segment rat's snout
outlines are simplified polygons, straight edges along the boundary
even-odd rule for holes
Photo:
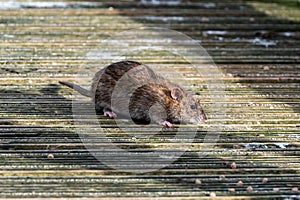
[[[199,125],[200,125],[207,122],[207,118],[205,114],[203,113],[199,115],[192,123]]]

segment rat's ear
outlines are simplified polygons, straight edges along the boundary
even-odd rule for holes
[[[173,88],[171,91],[171,97],[175,100],[179,101],[182,100],[183,96],[183,95],[182,91],[178,88]]]

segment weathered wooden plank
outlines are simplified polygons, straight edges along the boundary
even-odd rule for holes
[[[256,10],[244,1],[202,1],[163,2],[156,6],[150,3],[130,2],[60,1],[38,5],[34,2],[12,5],[18,7],[11,10],[1,10],[0,23],[1,102],[0,111],[0,198],[59,198],[64,197],[122,199],[146,198],[175,199],[191,199],[208,198],[213,191],[220,199],[275,198],[298,198],[299,174],[299,74],[299,22],[283,19],[276,19]],[[108,168],[91,155],[74,129],[72,110],[72,91],[58,85],[59,80],[74,81],[77,74],[76,69],[86,61],[86,53],[96,47],[102,39],[106,39],[118,32],[139,26],[162,26],[180,31],[199,41],[208,51],[224,75],[223,79],[227,102],[222,102],[227,108],[226,119],[213,121],[224,123],[224,129],[213,148],[202,149],[203,138],[209,125],[200,126],[190,150],[186,152],[178,160],[167,167],[154,172],[141,175]],[[143,132],[138,126],[120,125],[121,128],[131,128],[129,132],[120,134],[116,125],[104,118],[100,118],[103,127],[111,131],[107,133],[106,137],[120,146],[141,152],[152,150],[173,152],[179,149],[182,144],[170,140],[175,135],[174,130],[164,130],[162,134],[152,138],[159,127],[148,127],[148,132]],[[160,72],[178,81],[188,80],[183,86],[198,95],[210,119],[216,114],[210,112],[214,105],[211,101],[210,92],[201,77],[182,61],[177,61],[170,57],[158,54],[132,57],[147,63],[157,64],[157,69],[168,68],[175,69],[174,73],[167,70]],[[113,158],[117,160],[123,165],[128,165],[128,160],[112,150],[102,157],[107,160]],[[136,44],[142,45],[151,43],[151,35],[140,40],[136,39]],[[97,127],[89,126],[89,133],[98,136]],[[143,164],[131,159],[130,165],[143,168]],[[94,73],[79,75],[88,82]],[[89,99],[75,96],[84,106]],[[92,63],[88,66],[93,68],[104,67],[100,63]],[[188,78],[176,77],[177,72],[186,74]],[[291,0],[284,5],[294,5],[295,1]],[[269,36],[265,32],[277,30]],[[236,169],[232,169],[232,162],[236,162]],[[219,85],[210,85],[217,89]],[[111,51],[114,47],[103,50]],[[102,147],[109,146],[103,142]],[[156,166],[163,165],[157,161]],[[85,115],[86,120],[92,119]],[[140,140],[133,139],[133,135]],[[243,184],[237,185],[240,180]]]

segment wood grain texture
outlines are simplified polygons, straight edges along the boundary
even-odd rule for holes
[[[299,71],[300,67],[300,26],[299,22],[281,18],[272,17],[256,9],[247,1],[218,0],[182,1],[173,1],[156,5],[131,1],[122,1],[114,3],[107,1],[58,1],[52,2],[32,0],[3,3],[0,14],[0,198],[5,199],[21,198],[54,199],[60,198],[113,199],[190,199],[209,198],[214,192],[219,199],[244,199],[259,198],[270,199],[291,198],[300,199],[300,193],[294,189],[300,186],[300,75]],[[88,63],[91,72],[78,73],[79,66],[86,65],[87,53],[97,47],[100,41],[104,40],[117,33],[142,26],[157,26],[177,30],[199,41],[212,57],[214,61],[223,74],[222,81],[227,100],[225,103],[227,108],[226,117],[223,121],[224,127],[219,139],[213,147],[205,149],[202,145],[209,123],[200,127],[189,149],[174,162],[159,170],[143,174],[130,173],[110,168],[99,161],[88,151],[76,131],[72,111],[72,102],[73,96],[83,109],[89,105],[89,99],[76,95],[69,89],[59,85],[58,81],[74,81],[78,76],[86,83],[83,87],[88,88],[91,81],[90,77],[109,60]],[[152,126],[145,131],[134,125],[123,126],[131,131],[124,133],[120,132],[114,123],[101,116],[99,120],[105,129],[107,138],[122,148],[140,152],[167,150],[171,152],[181,148],[182,142],[168,142],[177,132],[171,129],[166,129],[160,134],[153,136],[158,127]],[[168,76],[179,82],[185,82],[184,88],[198,96],[209,119],[216,114],[211,112],[214,105],[210,98],[210,93],[201,77],[183,62],[167,54],[141,52],[132,56],[133,59],[153,65],[163,75]],[[113,151],[108,151],[106,159],[114,159],[127,164],[127,159]],[[140,39],[133,36],[133,40],[142,46],[152,41],[150,35]],[[108,52],[119,47],[117,40],[114,45],[106,47]],[[97,135],[97,127],[89,126],[88,132]],[[86,120],[92,119],[92,112],[84,114]],[[132,165],[142,167],[144,163],[132,161]],[[187,78],[179,77],[178,73],[185,74]]]

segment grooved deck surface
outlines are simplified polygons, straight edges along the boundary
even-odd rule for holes
[[[230,0],[168,1],[122,1],[114,3],[107,1],[23,1],[19,0],[7,2],[0,0],[0,198],[39,198],[140,199],[190,199],[209,198],[215,194],[219,199],[248,199],[252,198],[289,199],[300,199],[299,187],[300,181],[300,27],[299,21],[269,15],[255,6],[257,1]],[[187,138],[173,139],[177,129],[162,129],[158,126],[152,125],[142,129],[121,119],[114,122],[104,117],[98,118],[107,140],[99,139],[99,128],[90,123],[94,115],[85,109],[90,106],[88,98],[80,96],[63,86],[59,85],[58,81],[82,81],[84,87],[88,88],[93,74],[112,60],[109,53],[117,50],[131,53],[130,58],[150,65],[160,74],[180,83],[199,99],[210,120],[206,124],[199,126],[192,142]],[[215,104],[212,100],[210,90],[221,86],[214,83],[206,87],[215,76],[209,74],[206,81],[181,59],[165,52],[145,51],[131,52],[131,46],[126,47],[116,34],[139,27],[163,27],[178,31],[196,40],[206,49],[223,75],[220,79],[226,99],[223,103],[226,112],[223,118],[215,118],[219,114],[213,112]],[[152,155],[141,160],[129,159],[124,152],[119,152],[109,147],[111,143],[120,149],[147,155],[152,151],[161,152],[160,158],[166,158],[173,153],[180,153],[180,157],[167,165]],[[154,46],[165,45],[169,41],[162,35],[162,40],[154,40],[150,34],[129,37],[139,48],[150,44]],[[222,122],[222,131],[216,131],[220,137],[215,144],[204,146],[203,142],[210,126]],[[102,60],[97,62],[87,61],[89,53],[100,46]],[[114,162],[129,168],[125,171],[106,166],[105,162]],[[158,170],[137,174],[135,169],[143,169],[149,164]],[[299,8],[296,1],[288,1],[282,6]],[[74,118],[84,115],[84,121],[80,124],[74,123]],[[77,104],[77,113],[72,113],[72,98]],[[102,47],[102,40],[111,40],[111,45]],[[77,128],[87,131],[80,136]],[[189,136],[189,126],[182,126]],[[100,154],[100,160],[95,158],[93,153]],[[117,125],[127,131],[121,132]],[[190,46],[183,41],[183,46]]]

